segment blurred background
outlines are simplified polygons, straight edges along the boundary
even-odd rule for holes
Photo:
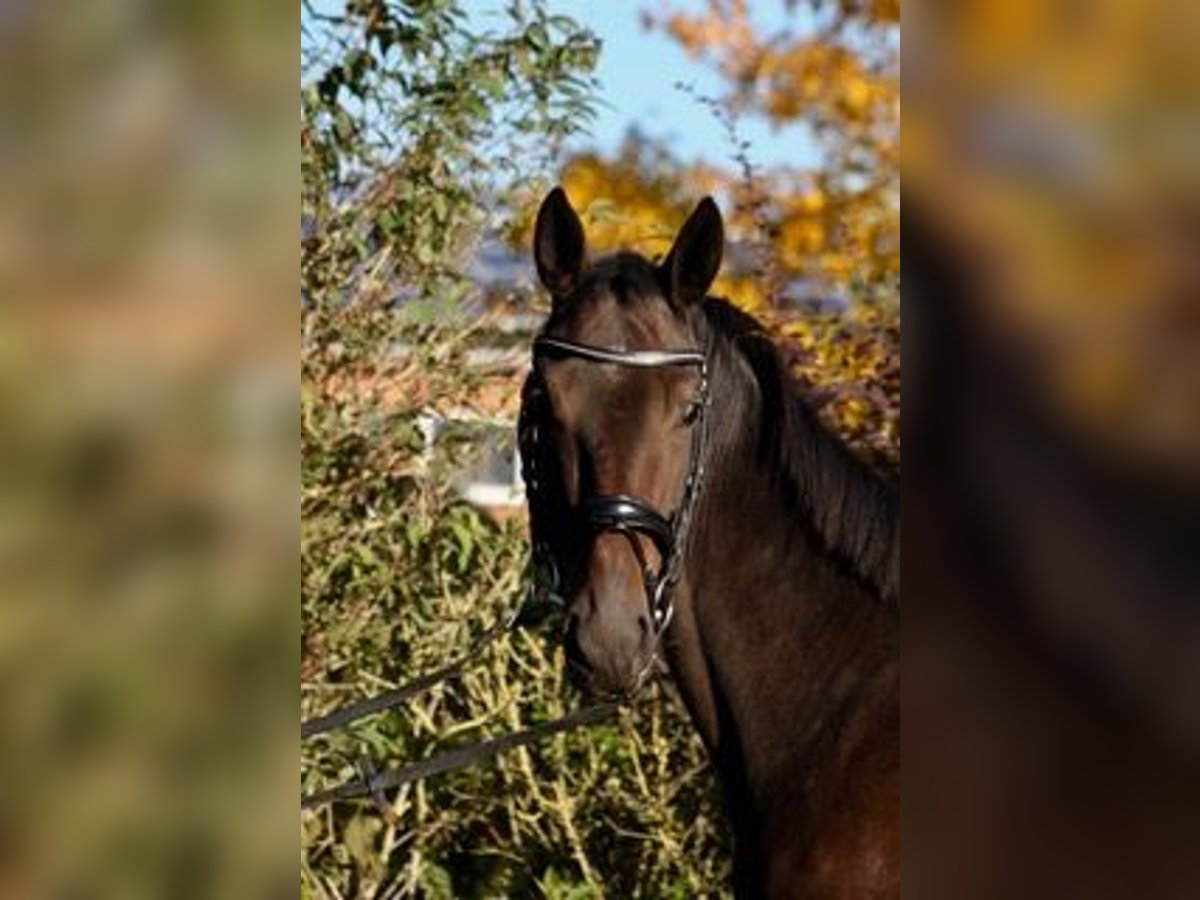
[[[1112,2],[1045,4],[1017,1],[946,8],[905,20],[905,263],[909,289],[908,452],[905,468],[904,579],[909,605],[905,628],[905,880],[918,896],[1192,897],[1200,882],[1193,846],[1200,832],[1200,405],[1197,116],[1200,73],[1191,54],[1200,24],[1193,4]]]
[[[299,212],[294,93],[298,13],[292,6],[231,3],[154,4],[125,0],[61,4],[12,0],[0,8],[0,607],[0,896],[254,896],[294,890],[297,521],[295,233]]]
[[[1200,789],[1200,536],[1197,332],[1197,14],[1185,4],[987,2],[904,16],[907,117],[900,155],[900,6],[892,2],[387,2],[155,5],[126,0],[61,5],[12,0],[0,7],[0,741],[0,895],[257,895],[296,890],[296,791],[348,776],[364,750],[379,763],[411,758],[570,709],[550,622],[494,647],[471,677],[296,754],[296,668],[304,718],[440,664],[521,597],[525,556],[521,488],[508,438],[528,335],[544,312],[524,258],[531,213],[550,184],[564,184],[598,250],[627,245],[654,257],[702,194],[715,194],[731,227],[721,292],[771,325],[812,404],[864,458],[892,473],[899,466],[900,171],[908,197],[909,445],[905,476],[905,877],[918,896],[1194,896]],[[302,815],[300,887],[307,896],[700,896],[723,893],[729,852],[707,766],[670,689],[656,686],[632,718],[395,796],[390,821],[369,805]],[[300,336],[296,335],[295,230],[300,230]],[[295,144],[297,29],[300,35],[300,147]],[[295,435],[296,346],[300,345],[300,450]]]

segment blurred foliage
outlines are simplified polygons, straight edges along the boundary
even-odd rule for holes
[[[521,521],[495,524],[455,498],[448,481],[474,448],[441,445],[430,455],[421,428],[424,414],[470,406],[488,379],[464,355],[484,321],[454,315],[472,288],[461,272],[482,231],[502,218],[509,191],[552,158],[557,140],[586,124],[594,97],[589,75],[599,45],[594,36],[536,3],[510,3],[499,30],[466,19],[458,3],[355,3],[336,15],[310,9],[306,15],[302,89],[301,534],[301,713],[304,719],[443,665],[522,600],[528,546]],[[542,746],[398,791],[387,817],[368,802],[302,813],[301,894],[313,897],[601,896],[694,897],[718,892],[727,879],[728,850],[709,765],[677,698],[659,685],[617,724],[561,736]],[[491,644],[465,674],[400,708],[306,743],[301,751],[304,790],[351,778],[363,753],[380,769],[563,714],[583,701],[566,686],[555,621]]]
[[[1200,380],[1197,376],[1196,300],[1200,290],[1194,223],[1200,202],[1195,115],[1200,79],[1192,50],[1198,30],[1193,6],[1172,3],[1092,2],[1061,8],[1021,0],[965,6],[959,13],[914,17],[910,37],[924,48],[905,63],[908,104],[904,159],[906,186],[981,271],[987,293],[978,298],[992,327],[1020,341],[1057,413],[1083,427],[1119,454],[1197,481],[1200,456]]]
[[[14,1],[0,12],[0,412],[0,897],[270,897],[294,888],[295,689],[298,567],[295,546],[295,243],[299,176],[295,132],[295,8],[273,4],[167,4],[122,0],[83,7]]]
[[[1198,11],[1195,4],[1110,0],[1057,4],[1017,1],[923,6],[905,19],[905,61],[904,190],[909,212],[909,270],[922,311],[917,397],[926,427],[907,473],[903,570],[922,611],[905,624],[905,885],[911,896],[946,897],[1097,893],[1123,883],[1141,897],[1186,897],[1195,892],[1200,705],[1197,695],[1200,499],[1200,274],[1196,223],[1200,221]]]

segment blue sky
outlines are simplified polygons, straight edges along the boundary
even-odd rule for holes
[[[628,129],[635,125],[651,137],[660,138],[681,158],[728,165],[732,149],[725,132],[708,109],[674,86],[677,81],[692,84],[699,95],[719,96],[726,86],[710,65],[690,58],[676,42],[659,30],[647,31],[640,24],[641,10],[658,11],[657,0],[560,0],[548,4],[557,12],[568,14],[597,33],[604,42],[597,73],[602,103],[590,141],[577,141],[577,147],[592,143],[607,152],[615,148]],[[745,118],[739,122],[739,138],[752,142],[751,159],[758,166],[809,164],[815,161],[816,150],[803,127],[793,126],[778,133],[762,120]],[[754,15],[765,29],[777,30],[790,24],[782,0],[761,0]],[[675,7],[699,11],[704,2],[676,2]],[[798,8],[792,23],[801,21],[803,14]]]

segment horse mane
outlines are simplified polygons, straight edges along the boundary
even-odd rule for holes
[[[757,320],[723,300],[709,297],[700,309],[716,339],[712,342],[718,358],[740,357],[751,369],[761,398],[759,430],[759,456],[771,469],[769,476],[785,493],[800,522],[849,573],[884,598],[899,599],[899,563],[898,540],[899,499],[896,485],[855,456],[820,420],[812,408],[801,398],[794,379],[769,335]],[[713,383],[715,406],[724,400],[737,404],[737,398],[720,396],[720,378]]]

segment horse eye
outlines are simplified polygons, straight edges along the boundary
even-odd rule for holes
[[[695,422],[700,412],[701,404],[698,399],[693,399],[688,405],[684,412],[683,421],[684,425],[690,425]]]

